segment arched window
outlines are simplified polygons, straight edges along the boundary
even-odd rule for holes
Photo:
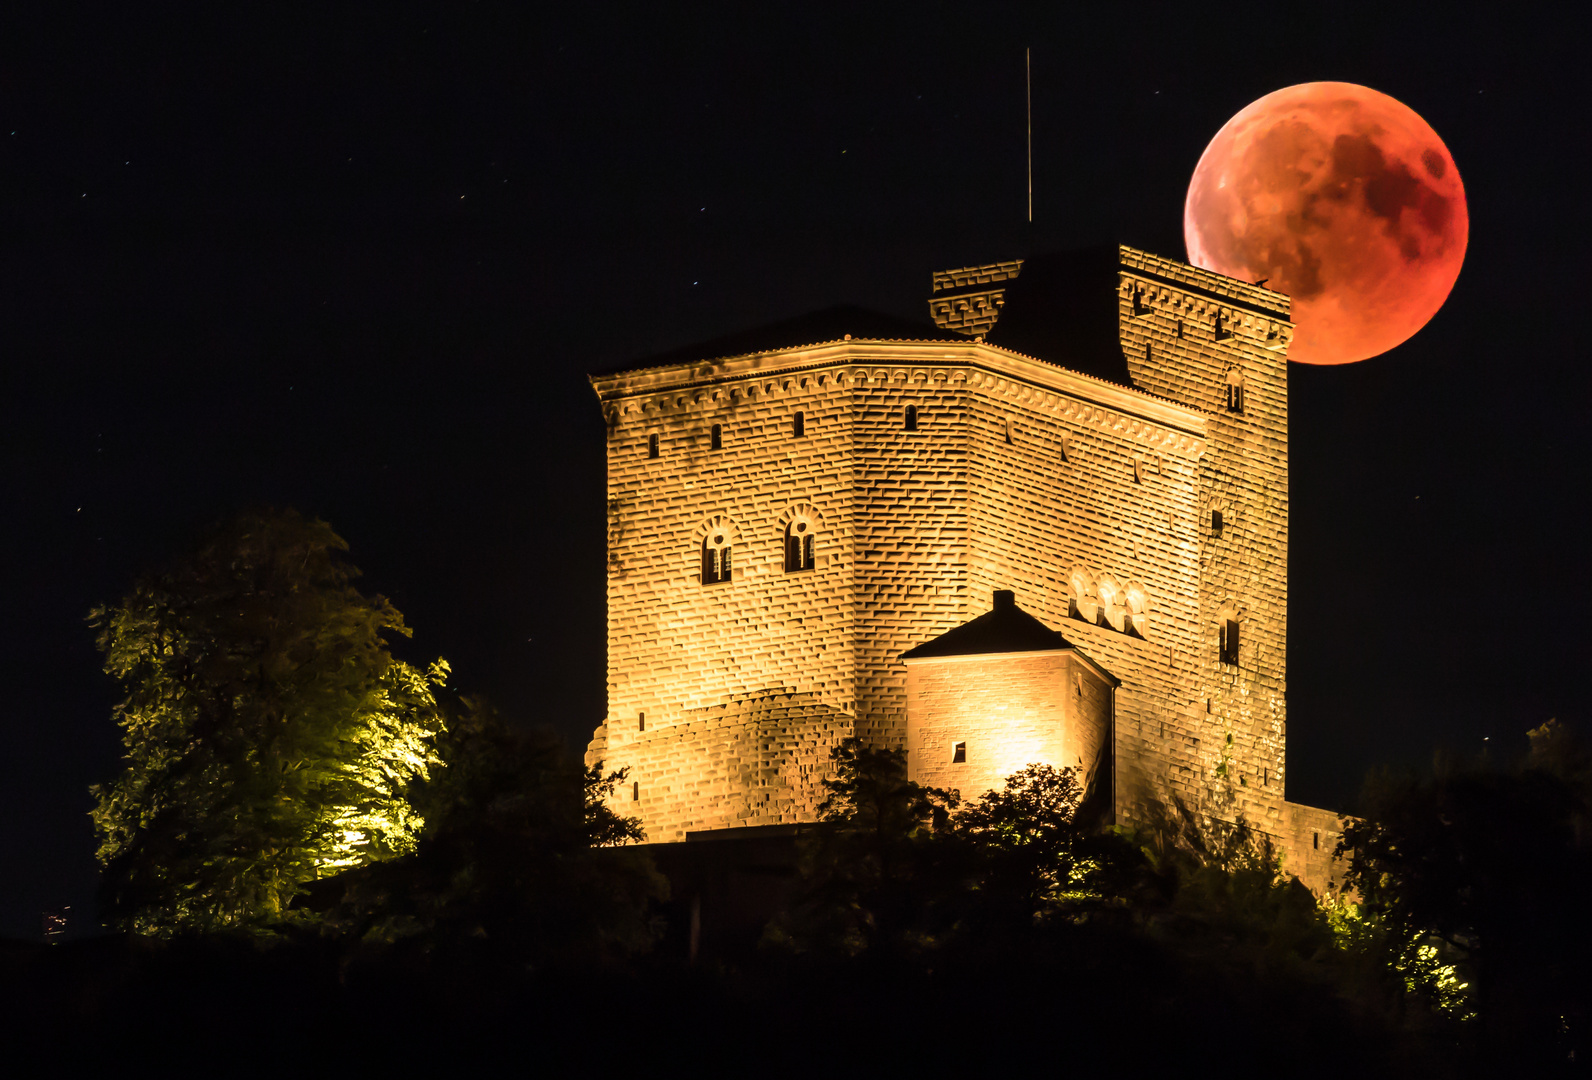
[[[1004,421],[1004,440],[1007,445],[1013,445],[1012,423],[1009,418]]]
[[[798,411],[794,414],[793,423],[793,437],[800,438],[805,437],[805,420],[803,411]]]
[[[652,434],[648,436],[648,455],[649,459],[656,459],[660,457],[660,442],[658,434]]]
[[[916,406],[908,405],[905,410],[904,430],[909,431],[914,431],[918,430],[918,411]]]
[[[709,531],[703,538],[701,550],[701,583],[705,585],[727,582],[732,580],[732,548],[731,539],[728,532],[722,529],[715,529]]]
[[[1099,610],[1099,604],[1095,574],[1084,566],[1072,569],[1070,580],[1073,594],[1070,607],[1071,616],[1090,623],[1096,623]]]
[[[710,449],[714,450],[718,450],[722,449],[722,427],[719,423],[711,426]]]
[[[1102,575],[1097,584],[1097,594],[1099,599],[1100,623],[1120,632],[1126,628],[1126,609],[1124,603],[1124,591],[1114,579],[1108,575]]]
[[[1241,414],[1244,410],[1244,392],[1243,375],[1239,368],[1233,367],[1226,373],[1226,407],[1228,411]]]
[[[786,525],[784,542],[785,556],[785,569],[787,573],[815,569],[815,530],[811,521],[804,516],[796,516]]]
[[[1147,638],[1148,626],[1148,596],[1144,587],[1137,582],[1128,582],[1125,593],[1125,604],[1126,610],[1125,631],[1135,636]]]

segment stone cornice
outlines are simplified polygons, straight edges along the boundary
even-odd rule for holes
[[[606,410],[628,399],[657,394],[676,394],[724,383],[827,369],[855,367],[864,370],[880,366],[901,366],[913,373],[932,368],[976,369],[995,376],[1079,400],[1100,409],[1126,414],[1199,438],[1206,437],[1206,414],[1201,410],[981,342],[913,342],[855,339],[829,342],[689,364],[671,365],[590,377],[590,382]]]
[[[1272,319],[1286,322],[1290,319],[1291,299],[1287,294],[1159,256],[1125,245],[1119,245],[1120,270],[1195,295],[1240,307]]]

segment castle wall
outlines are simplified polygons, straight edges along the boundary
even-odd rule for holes
[[[816,372],[695,386],[674,384],[612,405],[608,412],[608,714],[588,749],[588,762],[604,760],[609,768],[627,767],[643,793],[641,817],[652,839],[679,838],[688,827],[726,809],[694,810],[682,795],[694,782],[718,781],[724,759],[738,755],[756,728],[726,720],[709,726],[693,713],[743,695],[800,694],[832,722],[854,710],[852,497],[854,452],[850,400],[836,389],[834,372]],[[785,573],[783,528],[793,511],[804,512],[816,525],[815,569]],[[725,533],[732,543],[731,581],[705,586],[701,580],[701,545],[709,531]],[[797,819],[809,821],[812,799],[804,795],[789,804]],[[794,436],[795,412],[803,412],[805,434]],[[713,424],[721,427],[721,449],[710,446]],[[649,458],[650,435],[659,436],[659,457]]]
[[[825,793],[819,781],[828,772],[830,750],[853,731],[851,715],[798,692],[775,692],[757,695],[741,695],[710,707],[686,710],[669,725],[626,741],[621,758],[630,771],[616,793],[619,812],[642,817],[651,842],[684,841],[686,832],[813,821]]]
[[[1176,429],[1019,380],[975,376],[970,411],[972,591],[975,611],[988,606],[994,589],[1012,588],[1020,606],[1063,635],[1123,683],[1116,692],[1116,733],[1133,744],[1119,755],[1118,799],[1134,800],[1142,784],[1138,774],[1146,769],[1193,794],[1202,770],[1199,735],[1180,719],[1194,712],[1196,675],[1203,638],[1198,605],[1198,482],[1203,441],[1191,442]],[[1125,601],[1130,588],[1144,597],[1145,610],[1137,627],[1128,618]],[[1089,606],[1113,586],[1116,611]]]
[[[968,492],[966,371],[896,363],[857,369],[853,378],[855,575],[859,616],[855,624],[858,735],[876,747],[906,749],[906,669],[900,654],[970,618],[968,587]],[[906,430],[905,411],[909,405],[917,409],[917,430]]]
[[[1342,835],[1344,824],[1343,817],[1334,811],[1287,802],[1284,806],[1284,827],[1279,839],[1284,871],[1297,877],[1319,895],[1341,894],[1344,873],[1348,869],[1346,862],[1334,860],[1333,853]]]
[[[1215,817],[1247,822],[1279,837],[1290,832],[1283,804],[1286,776],[1286,623],[1288,528],[1287,345],[1292,333],[1287,296],[1124,247],[1118,295],[1122,347],[1137,386],[1194,406],[1208,413],[1206,449],[1197,476],[1198,635],[1190,655],[1197,667],[1183,678],[1181,699],[1167,702],[1170,725],[1189,752],[1167,756],[1140,727],[1119,727],[1119,757],[1131,774],[1124,790],[1146,800],[1173,795]],[[1240,649],[1236,665],[1220,661],[1220,625],[1229,613],[1240,623]],[[1228,385],[1235,377],[1242,384],[1242,412],[1228,410]],[[1211,511],[1222,513],[1221,533],[1212,531]],[[1120,810],[1132,820],[1131,804]]]

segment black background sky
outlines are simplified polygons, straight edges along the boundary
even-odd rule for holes
[[[1466,266],[1446,307],[1418,337],[1387,356],[1339,370],[1293,367],[1289,798],[1342,806],[1375,762],[1425,763],[1435,746],[1519,745],[1528,726],[1587,713],[1586,435],[1587,28],[1511,6],[1238,7],[909,5],[846,13],[757,5],[687,9],[390,2],[313,9],[124,5],[35,23],[0,15],[0,509],[1,513],[0,935],[35,935],[44,907],[90,908],[95,878],[87,785],[115,772],[114,686],[102,673],[84,616],[237,507],[286,504],[327,519],[350,541],[368,589],[390,595],[416,630],[409,658],[448,657],[459,689],[488,694],[522,721],[552,723],[578,748],[604,713],[603,431],[587,371],[842,301],[923,319],[931,270],[1119,239],[1179,258],[1185,185],[1206,142],[1244,104],[1281,86],[1324,78],[1365,83],[1415,107],[1448,143],[1468,190],[1472,230]],[[1034,49],[1035,224],[1025,222],[1023,47]]]

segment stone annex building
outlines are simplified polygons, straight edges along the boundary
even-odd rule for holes
[[[1288,296],[1123,246],[934,273],[928,320],[920,324],[854,308],[834,308],[592,377],[607,424],[608,711],[586,758],[629,770],[618,810],[640,816],[651,842],[815,821],[831,747],[847,736],[906,751],[912,778],[974,797],[1031,761],[1077,767],[1096,802],[1119,823],[1139,823],[1175,799],[1203,816],[1248,823],[1275,838],[1289,870],[1318,890],[1329,881],[1338,816],[1285,800],[1288,543]]]

